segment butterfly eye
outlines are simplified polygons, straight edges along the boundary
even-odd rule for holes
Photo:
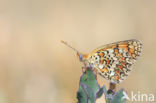
[[[83,61],[83,56],[84,55],[80,54],[79,59],[81,61]]]

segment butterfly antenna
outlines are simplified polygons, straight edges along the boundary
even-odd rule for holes
[[[80,52],[78,50],[74,48],[66,42],[62,40],[61,39],[61,43],[65,44],[67,46],[72,49],[78,53]]]

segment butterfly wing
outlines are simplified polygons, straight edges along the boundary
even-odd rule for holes
[[[141,48],[142,44],[138,40],[132,39],[134,40],[129,40],[116,42],[111,44],[105,45],[99,48],[94,50],[88,55],[88,59],[89,63],[94,65],[94,66],[97,70],[100,75],[106,79],[111,81],[112,82],[119,83],[125,79],[128,75],[130,73],[132,64],[134,64],[135,61],[140,54],[141,52]]]

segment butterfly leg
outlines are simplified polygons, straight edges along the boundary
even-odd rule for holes
[[[87,80],[87,75],[88,75],[87,71],[87,67],[85,65],[84,69],[85,67],[85,72],[84,72],[86,76],[85,75],[85,80]]]
[[[82,73],[85,73],[85,67],[82,67]]]
[[[96,77],[97,80],[97,73],[98,73],[97,69],[94,69]]]
[[[84,66],[82,68],[82,73],[85,74],[85,80],[87,80],[87,68],[88,67]]]

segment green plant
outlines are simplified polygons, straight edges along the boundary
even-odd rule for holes
[[[100,87],[97,81],[96,76],[91,69],[92,68],[87,68],[86,72],[83,73],[80,79],[79,88],[78,93],[77,91],[77,95],[78,103],[95,103],[97,99],[101,97],[103,93],[104,93],[106,101],[106,103],[125,103],[126,100],[122,98],[123,96],[123,89],[122,89],[117,92],[113,91],[115,90],[115,84],[111,83],[110,84],[110,88],[107,90],[105,86]]]

